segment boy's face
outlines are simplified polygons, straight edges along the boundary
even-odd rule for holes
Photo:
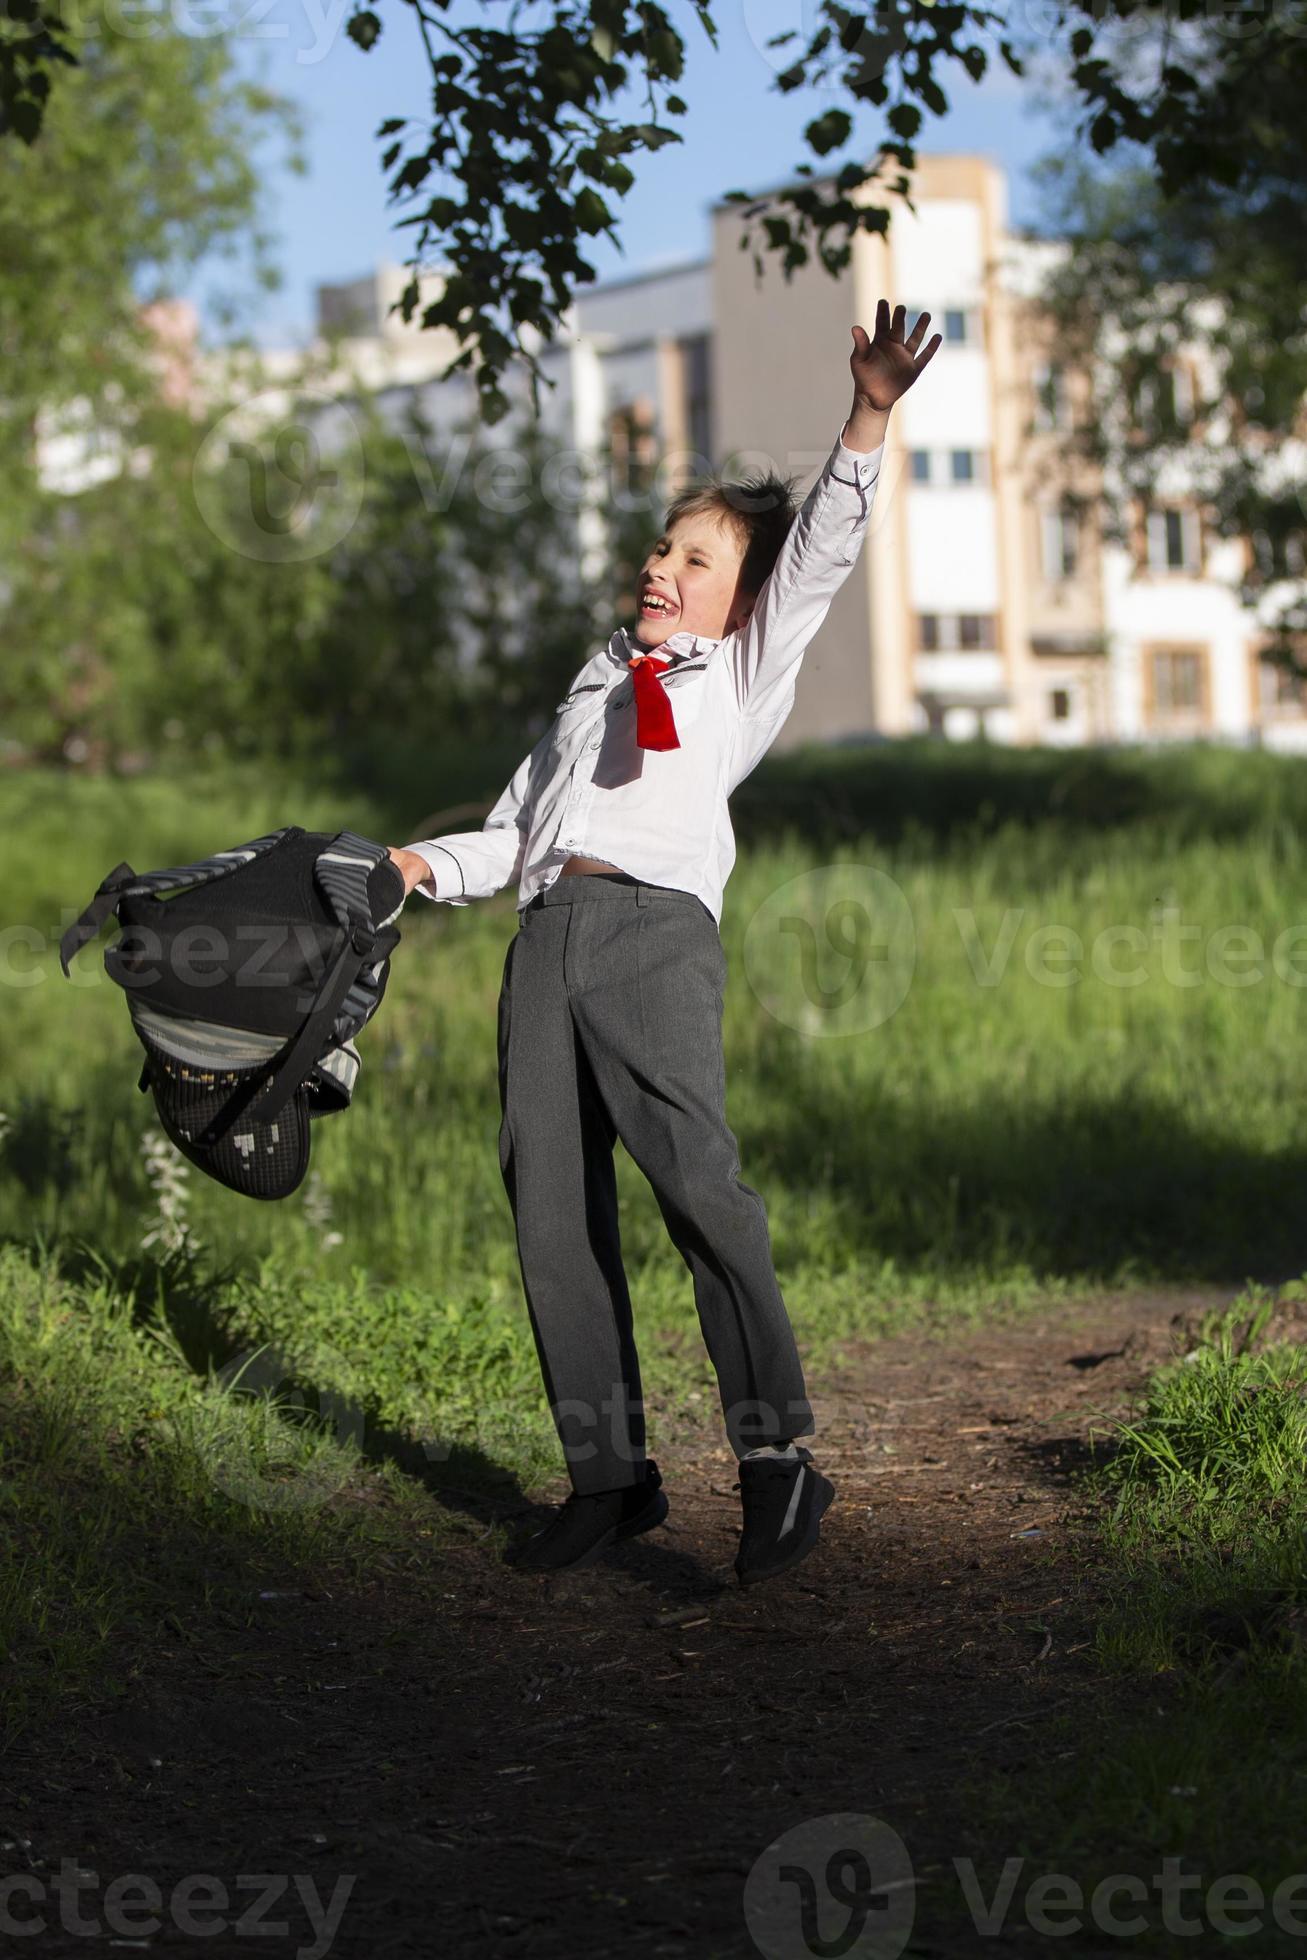
[[[634,636],[643,647],[652,649],[676,633],[687,632],[711,638],[722,638],[749,617],[753,595],[746,595],[739,586],[744,549],[728,522],[705,515],[688,515],[677,520],[655,543],[638,575],[636,592],[638,615]]]

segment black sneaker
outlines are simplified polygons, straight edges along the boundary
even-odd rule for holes
[[[657,1527],[668,1515],[668,1500],[660,1488],[662,1479],[655,1461],[647,1458],[643,1482],[613,1491],[586,1495],[573,1492],[548,1524],[506,1555],[506,1562],[522,1570],[577,1570],[594,1564],[614,1543]]]
[[[813,1468],[811,1451],[797,1446],[794,1458],[756,1458],[739,1461],[739,1483],[743,1515],[741,1540],[734,1567],[741,1585],[756,1583],[787,1570],[807,1555],[818,1542],[821,1518],[834,1499],[835,1489],[829,1480]]]

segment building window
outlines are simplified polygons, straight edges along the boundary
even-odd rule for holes
[[[1204,709],[1203,686],[1203,653],[1197,648],[1161,648],[1151,650],[1152,697],[1154,713],[1159,720],[1172,719],[1194,720],[1201,715]]]
[[[995,623],[993,615],[964,614],[958,616],[958,645],[964,650],[992,650],[995,646]]]
[[[1266,582],[1273,582],[1285,577],[1301,578],[1307,561],[1302,532],[1291,532],[1282,536],[1278,542],[1263,528],[1251,533],[1248,541],[1252,562],[1251,568]]]
[[[991,651],[996,648],[996,620],[993,614],[923,614],[917,614],[918,651],[925,653],[984,650]]]
[[[1261,708],[1265,711],[1292,709],[1301,710],[1307,703],[1307,694],[1303,676],[1279,661],[1272,662],[1262,661],[1260,665]]]
[[[1068,688],[1051,689],[1049,700],[1050,718],[1055,722],[1063,722],[1070,719],[1071,707],[1071,697]]]
[[[957,449],[948,451],[946,465],[944,453],[915,448],[911,453],[911,475],[914,482],[925,484],[941,481],[957,485],[989,482],[989,451],[982,449]]]
[[[1065,507],[1041,512],[1041,544],[1043,573],[1046,579],[1054,580],[1075,575],[1078,559],[1078,521],[1075,513]]]
[[[1032,378],[1035,397],[1034,425],[1037,430],[1065,429],[1071,424],[1065,369],[1059,362],[1040,363],[1034,370]]]
[[[1180,572],[1195,574],[1199,571],[1199,523],[1197,510],[1174,506],[1154,508],[1147,515],[1147,553],[1149,570],[1153,572]]]
[[[939,301],[921,301],[911,303],[904,301],[906,327],[911,330],[922,313],[928,311],[931,316],[927,335],[939,330],[946,345],[956,346],[980,346],[982,337],[982,308],[980,304],[944,306]]]

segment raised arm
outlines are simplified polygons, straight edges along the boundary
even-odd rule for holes
[[[854,565],[865,536],[879,475],[889,410],[924,369],[941,343],[939,333],[918,353],[930,315],[923,312],[905,339],[905,307],[893,309],[883,297],[877,305],[875,338],[855,324],[849,365],[854,385],[853,405],[827,462],[795,518],[770,575],[761,587],[748,620],[731,639],[736,695],[747,717],[764,722],[788,710],[799,661],[824,619],[836,591]]]

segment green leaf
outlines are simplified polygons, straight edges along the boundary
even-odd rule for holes
[[[538,250],[544,244],[544,227],[539,213],[534,209],[511,203],[505,203],[502,214],[505,231],[511,243],[520,250],[527,252]]]
[[[425,155],[409,159],[398,173],[395,182],[395,189],[415,189],[420,186],[430,172],[432,166],[431,159]]]
[[[871,30],[866,17],[856,12],[849,12],[837,7],[832,10],[839,25],[839,43],[844,52],[852,54],[866,38],[888,45],[889,35],[881,30]]]
[[[704,0],[695,0],[697,16],[714,50],[719,47],[719,36],[709,8]]]
[[[1103,153],[1115,143],[1117,135],[1117,123],[1111,112],[1103,110],[1094,120],[1090,127],[1090,140],[1096,152]]]
[[[887,121],[896,134],[906,139],[911,138],[920,129],[923,119],[921,112],[913,103],[900,103],[890,110]]]
[[[573,207],[576,224],[582,232],[594,234],[612,223],[612,215],[602,197],[593,189],[586,187],[580,192]]]
[[[381,35],[382,24],[378,16],[370,10],[364,9],[352,17],[347,23],[346,30],[349,37],[365,52],[369,51]]]
[[[669,28],[650,33],[645,40],[646,61],[651,78],[663,77],[674,80],[679,78],[683,69],[683,44],[677,34]]]
[[[436,304],[444,310],[447,317],[457,319],[462,312],[475,304],[475,295],[469,280],[464,274],[454,273],[446,282],[441,298]]]
[[[658,125],[646,124],[632,127],[631,134],[638,138],[641,146],[650,151],[655,151],[671,142],[679,142],[683,140],[679,132]]]
[[[806,126],[804,135],[811,148],[819,155],[826,155],[847,141],[852,129],[852,119],[848,112],[840,109],[832,109]]]
[[[21,98],[9,104],[7,111],[8,125],[30,148],[39,134],[42,118],[40,106],[29,99]]]

